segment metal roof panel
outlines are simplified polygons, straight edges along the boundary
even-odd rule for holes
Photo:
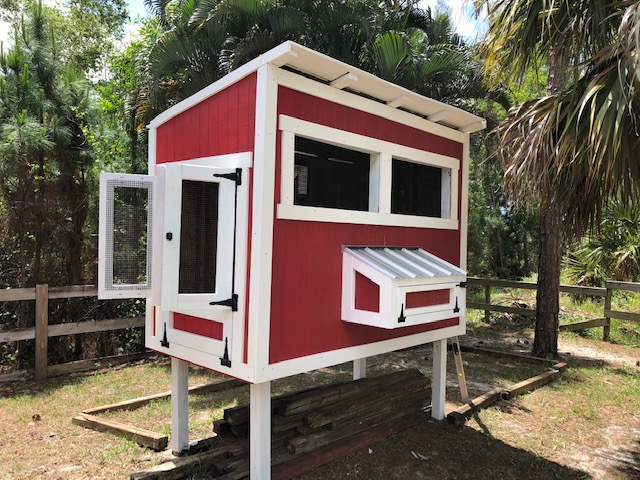
[[[458,276],[467,274],[464,270],[418,247],[381,247],[351,246],[342,248],[344,251],[357,258],[389,277],[396,279],[411,279]]]

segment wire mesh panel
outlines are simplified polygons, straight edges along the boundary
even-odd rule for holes
[[[101,264],[99,279],[99,288],[102,298],[145,296],[151,287],[152,231],[153,181],[146,176],[130,175],[104,174],[101,178],[100,253],[99,257]]]
[[[218,215],[219,183],[184,180],[182,186],[181,224],[180,242],[179,293],[215,293],[216,287],[217,253],[218,249]]]

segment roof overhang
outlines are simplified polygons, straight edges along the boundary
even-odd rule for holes
[[[287,41],[240,67],[214,83],[159,115],[150,123],[150,127],[156,127],[196,104],[211,96],[225,86],[236,82],[267,64],[283,67],[297,72],[340,90],[347,90],[387,105],[392,108],[398,108],[434,122],[464,133],[473,133],[486,128],[486,120],[461,109],[418,94],[400,86],[379,78],[372,74],[291,41]]]

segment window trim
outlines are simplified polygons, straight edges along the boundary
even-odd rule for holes
[[[281,191],[280,202],[277,206],[277,218],[282,219],[357,224],[371,224],[393,226],[448,229],[453,230],[459,229],[458,208],[460,163],[458,159],[397,144],[317,124],[282,114],[279,117],[279,128],[281,135]],[[294,196],[295,135],[329,144],[371,154],[369,197],[369,211],[359,211],[295,205]],[[443,169],[442,212],[448,214],[446,218],[427,217],[391,213],[391,197],[392,161],[394,159],[432,166]]]

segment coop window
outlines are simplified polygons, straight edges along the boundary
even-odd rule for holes
[[[152,216],[154,192],[154,181],[150,176],[102,173],[100,179],[99,263],[99,298],[129,298],[146,296],[150,291],[151,286],[152,240]]]
[[[182,186],[179,288],[179,293],[206,293],[215,291],[217,262],[218,216],[218,198],[219,184],[215,183],[184,180]]]
[[[399,160],[394,158],[392,164],[391,212],[396,214],[435,217],[448,216],[448,212],[443,212],[443,182],[449,181],[447,172],[441,168],[433,166]]]
[[[294,204],[297,205],[365,211],[369,210],[369,183],[370,155],[368,154],[296,136],[295,142],[294,193]]]

